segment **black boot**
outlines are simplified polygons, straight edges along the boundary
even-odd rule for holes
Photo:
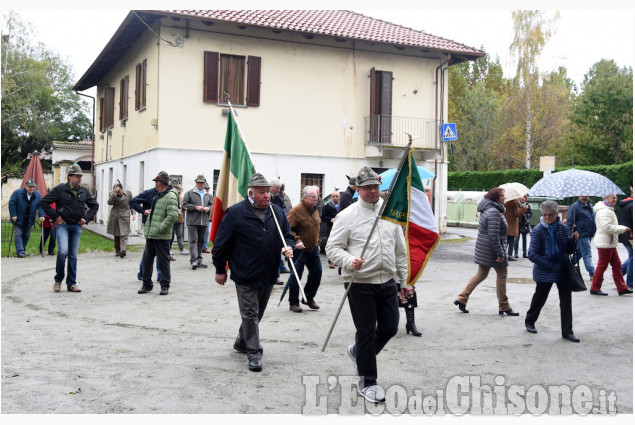
[[[406,332],[408,333],[412,332],[413,335],[419,337],[423,334],[422,333],[418,331],[415,324],[414,313],[414,307],[409,307],[411,308],[406,307],[405,310],[407,322],[406,325]]]

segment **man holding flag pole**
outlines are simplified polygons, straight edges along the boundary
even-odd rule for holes
[[[347,352],[353,361],[356,373],[360,376],[360,394],[368,400],[377,403],[385,400],[385,393],[377,384],[377,367],[376,356],[397,332],[399,317],[398,290],[405,296],[411,292],[439,238],[434,218],[419,176],[409,143],[390,188],[385,202],[380,198],[379,177],[370,167],[363,167],[357,176],[356,183],[359,201],[337,215],[326,249],[327,257],[341,268],[347,289],[339,309],[347,296],[356,331],[355,344],[349,346]],[[338,311],[322,349],[325,348],[338,316]],[[400,281],[400,290],[393,278],[395,271]],[[406,228],[405,237],[400,225]]]

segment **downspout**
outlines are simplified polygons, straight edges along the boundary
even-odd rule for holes
[[[448,64],[451,58],[450,54],[448,54],[446,61],[440,64],[435,71],[435,121],[438,125],[443,116],[443,102],[441,105],[441,119],[439,116],[439,79],[441,80],[441,96],[443,96],[444,90],[444,78],[443,76],[444,72],[443,67]],[[436,184],[438,176],[438,159],[435,157],[435,176],[433,180],[431,197],[433,208],[433,212],[435,212],[435,216],[438,216],[437,211],[434,211],[436,204]],[[440,126],[435,133],[435,148],[443,150],[443,146],[440,142]],[[439,73],[441,69],[441,78],[439,78]]]
[[[75,93],[81,96],[87,97],[92,99],[93,103],[92,123],[91,146],[91,175],[92,179],[91,184],[91,194],[95,197],[95,174],[94,170],[95,144],[95,115],[96,101],[95,97],[80,93],[77,90]]]

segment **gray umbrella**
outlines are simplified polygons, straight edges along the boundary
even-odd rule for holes
[[[548,197],[559,198],[583,196],[603,196],[611,194],[624,195],[623,191],[609,179],[597,173],[576,169],[569,170],[553,173],[548,176],[544,177],[531,187],[529,194],[532,197]]]

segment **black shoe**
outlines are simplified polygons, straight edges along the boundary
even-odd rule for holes
[[[126,251],[121,251],[119,255],[122,259],[123,258],[126,256]]]
[[[617,293],[621,296],[622,295],[632,294],[634,292],[630,289],[626,289],[622,291],[620,291]]]
[[[517,261],[516,259],[511,256],[509,256],[508,259],[508,261]]]
[[[167,295],[169,290],[169,287],[161,287],[160,294],[161,295]]]
[[[600,289],[600,291],[595,291],[591,290],[590,293],[591,294],[593,295],[608,296],[608,294],[604,292],[603,293]]]
[[[258,372],[262,370],[262,363],[259,355],[253,354],[249,355],[248,356],[248,366],[249,370],[256,372]]]
[[[192,270],[196,270],[198,266],[197,264],[192,264]]]
[[[144,284],[140,290],[139,289],[138,294],[143,294],[152,291],[153,287],[153,286],[146,285]]]
[[[199,266],[198,267],[202,268],[206,268],[209,267],[205,264],[201,263],[197,265]]]
[[[522,258],[523,257],[524,258],[528,258],[528,255],[527,254],[523,254]]]
[[[233,349],[241,353],[247,354],[248,353],[247,349],[236,344],[234,344],[233,347]]]
[[[511,309],[510,309],[506,311],[499,311],[499,315],[504,316],[502,315],[515,316],[519,316],[519,313],[515,312]]]
[[[564,335],[563,334],[562,338],[574,342],[580,342],[580,339],[576,337],[576,336],[572,333]]]
[[[464,304],[460,302],[457,300],[455,300],[454,303],[454,305],[457,305],[460,311],[464,313],[469,313],[468,309],[467,311],[466,308],[466,304]]]
[[[515,254],[514,257],[516,259],[520,258],[519,257],[518,254]]]
[[[537,330],[533,324],[528,324],[526,323],[525,325],[528,332],[533,333],[537,333]]]

